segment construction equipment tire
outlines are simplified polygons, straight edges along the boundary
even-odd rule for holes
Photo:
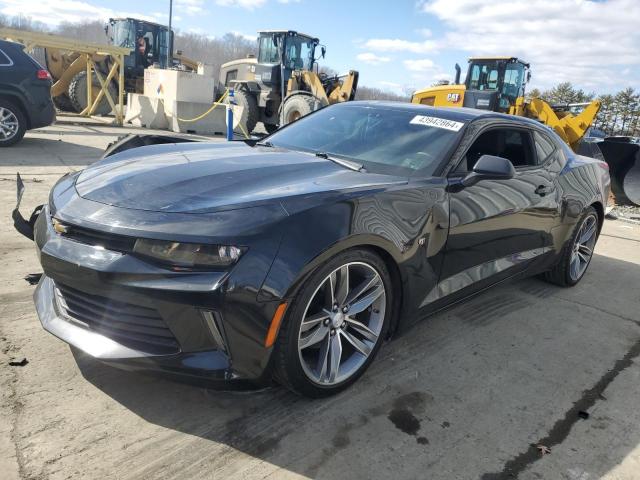
[[[237,105],[241,109],[235,109],[234,114],[238,111],[238,123],[243,127],[247,134],[251,134],[255,127],[259,119],[259,111],[256,98],[251,93],[244,90],[237,90],[235,93],[235,98]]]
[[[87,106],[87,75],[85,70],[74,76],[70,84],[68,93],[71,102],[73,106],[78,113],[83,111]],[[112,108],[104,94],[94,113],[96,115],[105,115],[111,113]],[[92,87],[93,98],[96,98],[101,89],[99,82],[94,72],[92,75]],[[117,91],[114,84],[110,82],[108,89],[115,104],[117,97]]]
[[[62,94],[55,97],[53,97],[53,102],[56,108],[61,111],[66,112],[76,112],[76,110],[67,94]]]
[[[283,121],[284,125],[291,123],[308,114],[315,110],[315,101],[314,97],[308,95],[296,94],[286,99],[283,108]]]

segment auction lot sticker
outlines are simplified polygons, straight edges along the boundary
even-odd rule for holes
[[[410,122],[410,124],[417,124],[432,127],[445,129],[453,131],[459,131],[463,127],[464,123],[445,119],[441,118],[421,115],[416,115]]]

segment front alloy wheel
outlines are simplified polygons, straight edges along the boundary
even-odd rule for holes
[[[291,306],[276,349],[276,370],[279,380],[295,392],[314,397],[326,396],[338,392],[353,383],[365,370],[373,359],[387,331],[391,309],[392,294],[388,272],[384,263],[377,255],[365,250],[354,250],[343,253],[312,274]]]

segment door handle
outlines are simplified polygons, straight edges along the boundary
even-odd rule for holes
[[[552,192],[553,188],[545,186],[546,185],[539,185],[534,191],[534,193],[540,196],[544,196],[547,194]]]

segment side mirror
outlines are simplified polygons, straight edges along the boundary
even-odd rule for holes
[[[474,166],[472,172],[468,173],[462,180],[462,185],[466,187],[474,185],[482,180],[507,180],[515,177],[515,170],[512,163],[508,159],[490,155],[482,155],[478,160]]]
[[[324,60],[326,52],[326,48],[325,46],[321,46],[321,56]]]
[[[528,71],[527,74],[527,82],[528,84],[531,80],[531,71]]]

